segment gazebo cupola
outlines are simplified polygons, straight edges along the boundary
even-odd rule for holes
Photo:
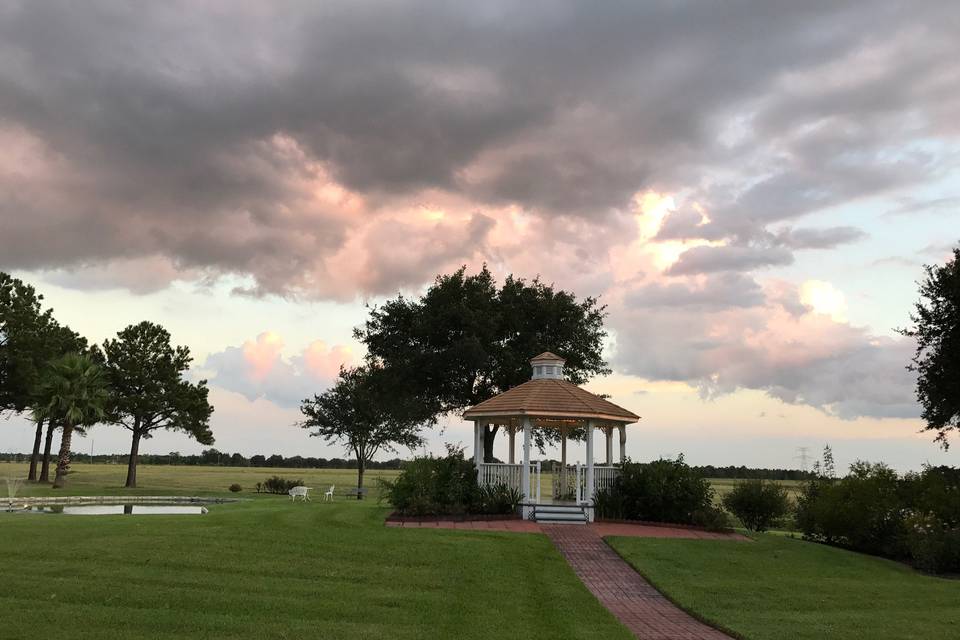
[[[563,367],[565,363],[565,359],[550,352],[545,352],[529,360],[532,367],[532,379],[563,379]]]

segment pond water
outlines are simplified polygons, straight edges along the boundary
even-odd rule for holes
[[[199,515],[207,513],[207,508],[201,505],[127,504],[97,504],[95,505],[40,505],[29,507],[23,510],[35,513],[77,515]]]

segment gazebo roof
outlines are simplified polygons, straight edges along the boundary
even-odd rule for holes
[[[581,420],[586,419],[627,424],[638,421],[641,417],[621,407],[581,388],[565,380],[541,378],[528,381],[468,409],[464,414],[465,419],[508,417],[521,417],[542,418],[558,420],[569,419]],[[562,359],[546,352],[533,360],[537,360],[547,356]]]

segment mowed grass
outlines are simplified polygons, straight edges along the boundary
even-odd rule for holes
[[[247,502],[211,506],[204,516],[79,516],[0,513],[0,636],[6,640],[43,637],[104,639],[261,638],[485,638],[629,638],[629,634],[585,589],[547,538],[543,535],[386,528],[383,523],[387,509],[371,501],[339,500],[333,503],[292,503],[283,496],[262,496]]]
[[[960,581],[923,575],[902,564],[800,540],[767,534],[758,536],[753,543],[732,544],[725,541],[610,538],[611,545],[659,589],[687,610],[748,640],[820,640],[825,638],[877,640],[932,639],[955,639],[960,637]]]

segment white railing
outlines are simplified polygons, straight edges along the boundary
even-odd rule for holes
[[[523,464],[493,463],[480,463],[478,473],[478,483],[482,486],[501,484],[514,488],[523,494]],[[540,481],[541,477],[541,462],[530,462],[530,486],[528,495],[538,503],[541,499]]]
[[[616,477],[620,474],[620,470],[618,467],[610,466],[598,466],[594,465],[594,494],[599,491],[611,485]]]
[[[582,464],[567,467],[568,488],[561,487],[562,482],[556,479],[561,472],[560,468],[553,471],[555,479],[554,486],[554,497],[559,498],[572,493],[577,503],[585,502],[587,475],[587,466]],[[620,473],[619,467],[595,465],[593,469],[594,474],[593,479],[594,495],[600,490],[611,485],[613,481]]]

